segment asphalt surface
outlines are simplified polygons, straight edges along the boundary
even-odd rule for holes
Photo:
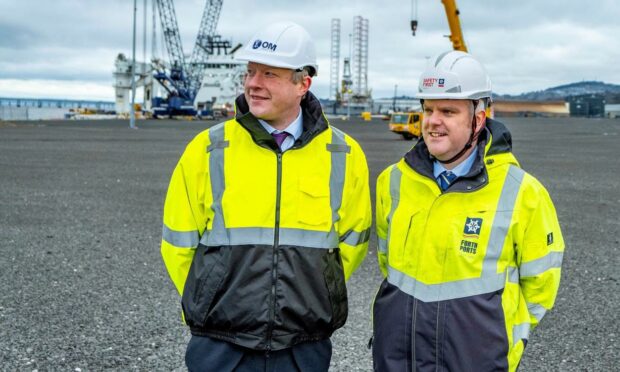
[[[189,333],[180,320],[179,298],[167,275],[159,253],[162,204],[170,174],[186,143],[196,134],[216,122],[138,121],[139,130],[129,130],[127,121],[0,122],[0,371],[58,370],[69,371],[129,370],[152,371],[185,370],[183,356]],[[504,118],[514,137],[514,151],[524,168],[538,178],[547,187],[555,203],[566,243],[562,282],[555,307],[532,334],[522,362],[521,371],[612,371],[620,366],[618,313],[620,302],[618,275],[620,236],[620,120]],[[372,365],[367,343],[371,335],[370,304],[381,279],[376,260],[376,238],[373,233],[368,257],[349,283],[350,311],[347,325],[335,334],[332,371],[370,371]],[[371,171],[371,186],[374,200],[374,181],[381,170],[401,157],[412,144],[387,131],[385,121],[362,122],[356,119],[350,122],[334,120],[333,124],[355,137],[365,150]]]

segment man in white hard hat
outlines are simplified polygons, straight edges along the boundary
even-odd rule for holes
[[[198,135],[187,147],[172,176],[165,203],[162,254],[171,278],[181,295],[184,319],[192,333],[186,354],[186,363],[190,371],[327,371],[332,353],[330,338],[333,332],[344,325],[347,317],[347,293],[345,282],[366,255],[371,218],[367,163],[361,148],[353,139],[329,124],[316,97],[309,92],[312,77],[318,72],[314,44],[303,27],[289,22],[279,22],[259,31],[236,56],[248,63],[244,94],[237,98],[235,118],[214,126]]]
[[[559,285],[564,243],[553,203],[542,184],[521,168],[511,151],[511,135],[501,123],[486,117],[485,110],[491,99],[491,84],[484,67],[471,55],[457,50],[438,55],[420,78],[418,94],[424,108],[423,137],[398,163],[386,168],[377,181],[376,222],[379,245],[379,264],[385,278],[374,301],[373,358],[375,371],[513,371],[517,368],[531,331],[553,305]]]

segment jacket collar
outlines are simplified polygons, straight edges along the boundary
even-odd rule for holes
[[[328,128],[328,123],[323,114],[322,108],[319,101],[311,92],[307,92],[301,102],[303,131],[301,136],[295,142],[294,147],[303,147],[319,134]],[[249,106],[243,93],[235,100],[235,118],[237,122],[249,132],[253,139],[258,145],[278,151],[279,148],[272,136],[268,133],[253,114],[249,110]]]

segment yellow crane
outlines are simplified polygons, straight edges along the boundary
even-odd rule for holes
[[[455,0],[441,0],[445,10],[451,34],[448,36],[453,45],[453,49],[468,52],[461,28],[459,17],[460,13],[457,7]],[[411,28],[414,36],[417,29],[418,19],[411,19]],[[412,0],[412,10],[417,7],[417,0]]]

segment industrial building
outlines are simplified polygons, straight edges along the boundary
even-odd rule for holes
[[[570,113],[568,103],[563,101],[494,101],[492,107],[495,116],[502,117],[510,116],[513,117],[529,117],[533,116],[548,117],[568,117]]]
[[[599,94],[584,94],[586,95],[569,96],[567,100],[570,106],[570,116],[587,117],[605,117],[605,100],[603,95]]]
[[[0,98],[0,120],[35,120],[64,119],[82,110],[86,110],[99,113],[108,113],[114,110],[114,102],[81,100],[52,99],[32,98]]]
[[[606,104],[605,107],[605,117],[612,118],[620,118],[620,104]]]

